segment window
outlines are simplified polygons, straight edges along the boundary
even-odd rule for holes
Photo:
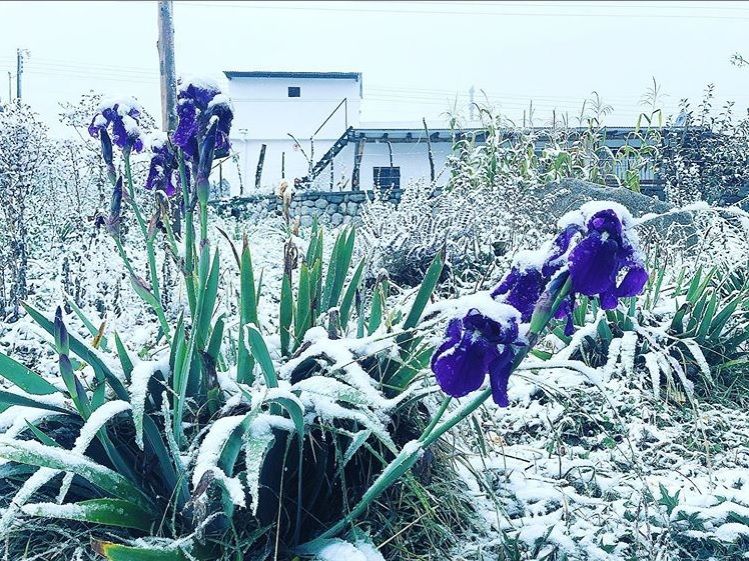
[[[296,98],[300,97],[301,93],[301,88],[299,87],[288,87],[288,97],[292,98]]]
[[[390,188],[399,189],[400,187],[400,167],[373,167],[373,181],[375,186],[384,189],[392,189]]]

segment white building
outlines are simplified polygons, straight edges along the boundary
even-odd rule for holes
[[[375,186],[405,186],[409,181],[431,177],[425,132],[422,125],[395,123],[361,123],[360,116],[362,97],[362,74],[355,72],[272,72],[260,71],[242,72],[226,71],[229,95],[234,105],[234,120],[232,128],[232,141],[234,160],[222,164],[222,178],[229,182],[232,195],[266,192],[276,188],[282,178],[299,181],[314,190],[330,190],[371,189]],[[430,131],[435,172],[438,176],[451,147],[451,136],[444,130]]]
[[[230,185],[220,191],[222,195],[249,195],[273,192],[283,178],[310,190],[325,191],[369,190],[375,187],[405,187],[412,181],[434,178],[434,183],[440,187],[448,181],[445,164],[453,146],[456,131],[429,126],[428,136],[422,123],[365,123],[360,120],[363,93],[362,74],[357,72],[278,72],[258,71],[242,72],[226,71],[229,95],[234,105],[234,119],[231,135],[233,158],[221,164],[219,176]],[[606,146],[615,151],[625,143],[632,144],[630,127],[607,128]],[[470,127],[457,134],[469,134],[480,144],[486,137],[486,130]],[[643,181],[653,183],[655,179],[651,169],[641,169],[640,174]],[[546,129],[537,128],[537,151],[543,148]],[[626,171],[619,162],[615,173],[622,176]],[[508,130],[505,137],[510,141],[515,133]]]

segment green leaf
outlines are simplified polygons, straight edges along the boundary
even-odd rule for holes
[[[89,481],[105,491],[119,498],[132,501],[143,509],[150,510],[151,504],[148,497],[123,476],[111,469],[97,463],[82,454],[68,450],[63,450],[34,441],[2,440],[0,444],[0,457],[11,461],[73,473]]]
[[[378,329],[381,323],[385,297],[383,293],[381,285],[379,285],[375,288],[370,309],[370,314],[367,331],[370,335]]]
[[[278,378],[271,358],[264,340],[257,328],[249,324],[246,328],[249,345],[253,356],[260,366],[264,375],[267,387],[272,388],[278,387]]]
[[[148,548],[141,546],[128,546],[109,542],[93,541],[93,547],[95,551],[110,561],[189,561],[188,557],[178,549],[167,549],[163,547]]]
[[[244,342],[244,327],[252,323],[259,325],[254,274],[248,242],[245,240],[240,260],[240,287],[239,308],[240,312],[239,331],[239,339],[237,343],[237,382],[253,384],[252,374],[253,366],[250,354]]]
[[[340,308],[340,321],[342,329],[345,331],[350,317],[351,308],[354,301],[355,294],[360,284],[365,265],[365,261],[363,258],[355,270],[353,275],[350,280],[344,293]]]
[[[118,357],[120,361],[123,371],[128,382],[134,367],[132,360],[130,358],[126,348],[122,342],[118,334],[115,332],[114,336]]]
[[[439,281],[442,271],[444,263],[444,257],[441,251],[435,257],[429,267],[417,294],[416,298],[403,325],[403,329],[413,329],[418,324],[422,314],[431,296]]]
[[[311,292],[310,271],[304,262],[300,268],[295,323],[294,330],[295,346],[299,345],[303,339],[304,335],[311,325]]]
[[[81,321],[89,332],[95,338],[99,336],[99,331],[81,309],[80,309],[72,298],[66,294],[65,297],[66,301],[71,308]],[[102,335],[99,340],[100,341],[99,345],[104,351],[108,351],[108,341],[106,337]]]
[[[72,412],[61,407],[35,400],[35,399],[9,392],[0,390],[0,403],[30,407],[51,411],[68,415],[72,415]]]
[[[71,504],[41,503],[23,505],[22,510],[25,514],[38,517],[66,519],[126,528],[131,528],[149,532],[155,521],[150,514],[129,501],[118,499],[103,498],[83,501]]]
[[[219,357],[220,350],[225,324],[223,314],[218,317],[213,327],[206,352],[216,363]]]
[[[192,335],[195,339],[199,350],[203,351],[206,347],[210,325],[211,318],[213,314],[218,291],[218,287],[220,268],[218,251],[215,250],[209,272],[202,285],[198,300],[198,312]]]
[[[279,315],[281,352],[283,356],[288,356],[290,347],[291,327],[293,319],[293,296],[290,279],[288,275],[284,273],[281,289],[281,295]]]
[[[321,308],[322,311],[326,311],[332,307],[331,298],[338,268],[343,265],[341,253],[341,249],[344,243],[343,238],[344,232],[341,232],[336,238],[333,249],[332,249],[322,297]]]
[[[71,334],[69,334],[69,343],[71,351],[81,359],[90,365],[99,381],[107,381],[119,399],[129,400],[129,393],[117,376],[115,376],[98,355],[96,351]],[[32,318],[37,323],[53,337],[55,333],[54,324],[40,312],[28,304],[22,303],[23,307]]]
[[[0,353],[0,375],[27,393],[35,395],[47,395],[59,392],[59,390],[47,380],[4,354]]]

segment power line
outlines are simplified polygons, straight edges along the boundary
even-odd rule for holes
[[[259,10],[292,11],[312,11],[350,13],[372,13],[418,15],[465,15],[474,16],[478,15],[512,17],[572,17],[576,18],[587,17],[612,17],[612,14],[601,13],[561,12],[554,13],[536,12],[530,12],[464,11],[410,10],[399,9],[395,10],[389,10],[377,8],[370,9],[366,8],[352,7],[348,3],[346,8],[317,6],[267,6],[243,4],[227,4],[216,2],[209,3],[193,2],[185,2],[182,6]],[[627,14],[616,14],[616,17],[637,18],[698,19],[703,20],[707,19],[718,20],[749,20],[749,17],[695,14],[652,14],[631,13]]]

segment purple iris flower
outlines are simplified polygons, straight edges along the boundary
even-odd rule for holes
[[[178,161],[172,148],[166,138],[161,138],[151,144],[152,157],[150,163],[149,172],[146,181],[146,188],[150,190],[158,190],[163,192],[167,197],[171,197],[176,194],[179,181]]]
[[[640,254],[623,228],[622,222],[613,209],[603,209],[592,215],[587,223],[587,231],[569,254],[568,263],[573,292],[583,294],[591,297],[598,296],[603,309],[614,309],[618,303],[618,298],[635,296],[640,293],[648,279],[648,275],[643,265]],[[620,283],[617,279],[622,271],[627,271]]]
[[[531,318],[536,305],[545,287],[548,280],[539,269],[532,266],[513,266],[510,272],[491,293],[492,298],[504,297],[503,301],[509,304],[519,311],[523,322],[528,322]]]
[[[88,128],[89,134],[95,138],[100,138],[104,132],[111,130],[111,141],[122,150],[140,152],[143,148],[143,142],[139,125],[139,121],[142,111],[138,103],[132,97],[118,100],[102,103]]]
[[[501,322],[486,316],[476,309],[471,309],[464,317],[452,319],[448,324],[445,339],[433,355],[431,365],[438,383],[444,392],[454,397],[460,397],[479,389],[488,372],[494,401],[502,407],[508,406],[507,386],[515,353],[515,347],[522,344],[519,340],[518,317],[514,315]]]
[[[189,81],[180,84],[177,103],[178,126],[173,134],[173,142],[182,149],[188,159],[194,161],[198,159],[202,141],[213,117],[217,118],[216,134],[214,147],[219,155],[227,154],[230,147],[229,134],[233,117],[232,109],[228,99],[215,84],[205,81]]]

